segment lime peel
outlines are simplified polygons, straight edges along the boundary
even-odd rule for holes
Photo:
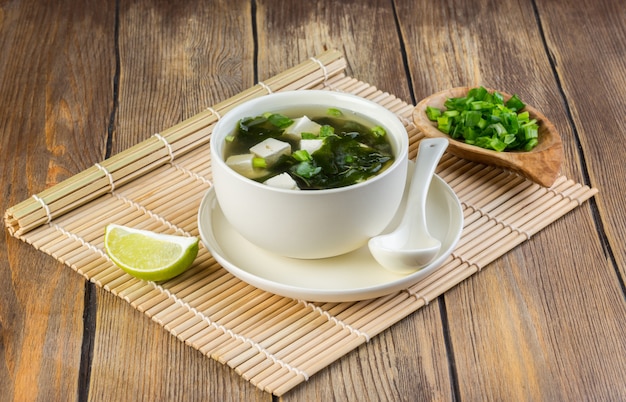
[[[131,275],[144,280],[159,281],[170,279],[185,272],[192,264],[198,254],[198,237],[187,237],[158,233],[146,230],[137,229],[115,224],[108,224],[105,229],[105,240],[104,247],[111,260],[120,268]]]

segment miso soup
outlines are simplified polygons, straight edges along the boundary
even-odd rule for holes
[[[286,189],[299,190],[327,189],[347,186],[364,181],[382,172],[393,163],[394,157],[391,144],[385,128],[373,124],[366,119],[352,114],[347,115],[335,108],[324,110],[308,110],[304,111],[292,110],[247,117],[240,120],[231,135],[227,136],[225,141],[224,158],[228,166],[246,177],[268,185]]]

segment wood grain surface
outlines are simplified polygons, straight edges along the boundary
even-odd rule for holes
[[[29,0],[0,1],[0,205],[1,211],[245,89],[330,48],[338,49],[346,56],[348,74],[411,103],[448,87],[480,85],[513,93],[542,110],[561,132],[565,154],[563,174],[599,189],[600,194],[475,275],[320,372],[279,399],[283,401],[322,400],[463,400],[626,400],[626,250],[625,177],[626,135],[622,117],[626,102],[626,10],[619,0],[556,0],[332,1],[231,0],[171,2],[164,0],[98,2],[93,0],[44,2]],[[234,371],[187,346],[120,299],[89,283],[70,269],[5,233],[0,240],[0,387],[2,400],[185,401],[197,400],[268,401],[277,398],[254,387]]]

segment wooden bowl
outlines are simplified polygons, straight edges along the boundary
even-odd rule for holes
[[[543,186],[548,187],[554,183],[559,174],[563,157],[563,148],[561,139],[553,124],[540,111],[528,105],[523,109],[528,111],[531,118],[537,119],[538,125],[538,145],[530,151],[505,151],[501,152],[489,150],[453,139],[448,135],[438,130],[435,122],[429,120],[425,112],[427,106],[438,107],[445,111],[444,102],[449,98],[461,97],[466,96],[471,87],[458,87],[436,93],[424,99],[418,103],[413,112],[413,120],[419,130],[427,137],[443,137],[449,139],[448,152],[459,157],[477,162],[501,167],[515,172]],[[512,96],[498,90],[506,100]],[[492,88],[487,91],[493,92]]]

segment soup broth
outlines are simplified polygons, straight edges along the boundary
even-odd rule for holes
[[[393,149],[385,129],[370,122],[366,119],[352,114],[348,115],[337,109],[325,110],[293,110],[277,113],[266,113],[241,119],[231,135],[225,139],[224,159],[229,166],[246,177],[269,185],[296,190],[310,190],[343,187],[364,181],[380,173],[393,163],[394,159]]]

